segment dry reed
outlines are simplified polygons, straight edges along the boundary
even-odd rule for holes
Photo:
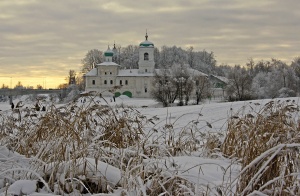
[[[0,144],[27,157],[30,161],[31,169],[38,172],[55,194],[63,194],[78,190],[82,193],[88,192],[93,193],[107,193],[120,188],[127,193],[143,190],[150,195],[155,195],[163,193],[171,195],[184,195],[195,191],[195,185],[187,180],[177,176],[175,171],[171,176],[167,177],[159,169],[152,171],[156,166],[156,162],[145,164],[145,160],[182,155],[189,155],[193,152],[198,151],[206,144],[206,139],[202,138],[203,134],[193,122],[178,131],[174,128],[172,123],[168,123],[160,130],[155,129],[155,124],[159,119],[155,117],[147,117],[143,115],[136,109],[122,105],[115,107],[110,107],[105,99],[96,102],[96,96],[85,97],[89,100],[81,107],[78,100],[57,108],[53,103],[46,111],[37,111],[33,108],[18,108],[9,115],[0,115]],[[118,183],[112,184],[105,178],[94,175],[90,178],[88,171],[95,173],[100,172],[96,165],[100,161],[106,163],[120,170],[122,178]],[[86,164],[77,160],[92,158],[96,167],[86,171]],[[28,172],[24,170],[16,179],[28,178]],[[7,173],[12,178],[17,177],[13,173]],[[210,141],[211,148],[216,148],[212,141]],[[30,174],[30,178],[36,178]]]
[[[289,101],[282,102],[274,100],[269,102],[257,113],[253,111],[243,116],[234,115],[228,123],[227,135],[222,146],[222,152],[227,156],[239,158],[242,166],[242,170],[239,177],[237,191],[237,195],[246,195],[252,193],[263,193],[269,195],[300,195],[299,180],[296,175],[299,171],[299,149],[300,144],[299,109],[298,105]]]

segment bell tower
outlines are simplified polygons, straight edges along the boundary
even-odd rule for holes
[[[145,73],[153,73],[154,71],[155,62],[154,61],[154,44],[148,40],[148,35],[146,30],[145,41],[141,42],[139,46],[139,60],[138,64],[139,66],[139,70],[138,72],[142,74]]]

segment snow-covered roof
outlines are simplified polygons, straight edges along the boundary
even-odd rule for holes
[[[93,69],[86,73],[85,76],[97,76],[97,68],[93,68]]]
[[[141,73],[137,72],[140,70],[138,69],[122,69],[124,70],[119,70],[119,72],[118,76],[136,76],[134,77],[139,76],[154,76],[154,74],[152,73]]]
[[[214,77],[227,84],[229,83],[229,79],[225,77],[221,76],[211,75],[211,77]]]
[[[187,69],[187,70],[190,75],[193,76],[200,76],[198,75],[202,76],[206,76],[207,78],[208,75],[204,73],[194,69],[190,68]]]
[[[105,62],[98,64],[95,65],[99,66],[121,66],[114,62],[109,61],[111,62]]]
[[[187,68],[187,71],[190,76],[204,76],[208,77],[208,75],[204,73],[197,70],[191,68]],[[156,73],[161,74],[163,69],[155,69]],[[171,71],[171,69],[166,69],[169,71]]]
[[[151,46],[149,47],[154,47],[154,44],[151,42],[147,40],[144,41],[140,43],[140,47],[148,47]]]

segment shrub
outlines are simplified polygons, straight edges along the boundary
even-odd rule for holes
[[[122,93],[122,94],[127,96],[131,98],[132,98],[132,93],[130,91],[126,91]]]
[[[115,92],[115,95],[113,96],[117,97],[121,96],[121,93],[119,92]]]

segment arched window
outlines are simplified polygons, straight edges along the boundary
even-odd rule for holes
[[[110,84],[113,84],[113,80],[110,80]]]
[[[144,60],[149,60],[149,54],[148,53],[144,53]]]
[[[104,80],[104,84],[107,84],[107,80]]]

